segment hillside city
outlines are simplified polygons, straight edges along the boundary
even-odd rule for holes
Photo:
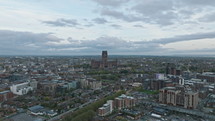
[[[215,117],[215,57],[195,57],[153,56],[120,56],[112,55],[107,51],[102,51],[101,55],[93,56],[0,56],[0,121],[81,121],[214,121]]]

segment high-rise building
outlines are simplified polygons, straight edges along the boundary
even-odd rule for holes
[[[168,94],[170,90],[170,91],[173,90],[174,91],[175,90],[175,87],[165,87],[165,88],[159,90],[159,101],[160,103],[167,104],[167,95],[168,95],[168,98],[171,98],[170,94]],[[170,101],[168,101],[169,103]],[[170,99],[169,100],[170,100]]]
[[[198,97],[198,93],[196,92],[187,92],[185,93],[184,102],[184,106],[185,108],[194,109],[197,107],[199,98]]]
[[[174,105],[175,107],[177,103],[176,98],[177,100],[177,94],[181,91],[177,90],[168,90],[167,93],[167,104]]]
[[[196,92],[189,91],[187,92],[183,90],[178,89],[180,88],[170,87],[166,87],[164,88],[159,90],[159,102],[165,104],[173,105],[176,106],[176,105],[180,106],[184,106],[186,108],[191,109],[195,109],[197,107],[199,99],[198,93]]]
[[[115,108],[116,108],[120,110],[124,108],[130,108],[134,106],[135,106],[136,102],[136,101],[133,97],[129,96],[127,96],[123,94],[123,95],[120,96],[114,99],[116,100],[114,100]]]

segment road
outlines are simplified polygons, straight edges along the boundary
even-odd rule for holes
[[[98,100],[92,100],[83,104],[78,107],[70,109],[70,110],[56,116],[49,119],[48,121],[58,121],[59,120],[64,116],[75,111],[77,109],[83,108],[84,107]],[[111,92],[108,93],[103,96],[107,96],[111,95]]]
[[[59,120],[64,116],[70,113],[71,113],[77,109],[84,107],[87,105],[88,105],[94,102],[95,101],[92,101],[85,103],[76,108],[73,108],[68,111],[67,111],[52,118],[47,121],[58,121]]]
[[[172,106],[160,104],[161,103],[152,102],[144,100],[141,102],[141,103],[149,105],[163,107],[161,108],[167,109],[171,111],[175,111],[188,114],[191,115],[198,116],[200,117],[214,120],[215,119],[215,115],[208,114],[197,110],[184,109],[186,108]]]

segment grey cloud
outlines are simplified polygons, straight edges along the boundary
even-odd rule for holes
[[[100,37],[94,40],[74,40],[70,38],[67,39],[71,42],[71,45],[68,46],[73,47],[87,47],[97,49],[112,49],[128,47],[132,47],[132,43],[130,42],[128,42],[122,39],[120,39],[116,37],[110,37],[106,36],[104,37]]]
[[[54,36],[50,33],[37,33],[37,34],[29,32],[7,31],[9,30],[0,30],[0,37],[1,35],[0,42],[0,54],[6,55],[9,54],[21,54],[19,55],[34,54],[42,53],[47,49],[45,48],[50,48],[45,44],[49,41],[53,41],[55,42],[60,41],[62,40]]]
[[[121,12],[116,11],[107,9],[102,9],[101,12],[102,15],[113,16],[111,17],[122,19],[126,18],[124,14]]]
[[[106,8],[107,9],[102,9],[101,11],[101,15],[108,16],[118,19],[121,19],[128,22],[143,21],[141,20],[145,19],[145,17],[132,15],[133,14],[127,15],[122,12],[117,11],[108,9]]]
[[[194,6],[192,5],[206,6],[210,6],[214,7],[215,3],[215,1],[213,0],[181,0],[181,2],[185,3],[183,4]]]
[[[194,55],[199,56],[210,56],[215,57],[214,51],[215,53],[215,48],[209,48],[211,49],[207,48],[203,48],[203,49],[187,50],[186,51],[184,50],[171,50],[171,49],[167,52],[172,54],[169,55],[173,55],[176,56],[174,55],[189,56],[196,56]]]
[[[215,22],[215,12],[209,14],[207,14],[204,16],[200,18],[199,19],[200,22]]]
[[[78,20],[72,19],[68,19],[60,18],[62,19],[58,19],[54,21],[42,21],[42,23],[53,26],[64,27],[74,27],[80,24],[76,21]]]
[[[133,27],[144,28],[142,25],[136,24],[137,25],[133,25]]]
[[[210,32],[206,33],[193,33],[195,34],[182,35],[169,38],[163,38],[150,41],[147,41],[137,42],[139,44],[143,43],[141,44],[151,43],[166,44],[178,42],[187,41],[195,40],[204,39],[211,39],[215,38],[215,32]]]
[[[90,24],[90,23],[83,26],[87,27],[91,27],[95,25],[94,24]]]
[[[140,2],[142,3],[138,4],[130,9],[141,15],[146,17],[146,19],[142,19],[142,21],[149,23],[153,23],[163,25],[171,25],[175,22],[174,20],[178,18],[177,14],[174,11],[174,5],[172,0],[167,0],[163,1],[159,0],[149,0],[151,1]]]
[[[128,2],[130,0],[91,0],[103,6],[108,6],[117,7],[123,4],[124,3]]]
[[[205,33],[199,33],[187,35],[175,36],[177,37],[159,39],[146,42],[145,41],[139,42],[127,41],[123,39],[115,37],[105,36],[101,37],[91,40],[77,40],[70,38],[66,39],[62,39],[55,36],[51,33],[43,33],[21,32],[4,30],[0,30],[0,55],[87,55],[99,53],[104,49],[112,51],[112,53],[129,54],[140,54],[157,55],[161,54],[164,55],[165,54],[178,53],[174,50],[170,49],[162,48],[161,44],[166,44],[176,42],[194,40],[196,39],[215,38],[215,32]],[[208,53],[213,53],[212,50],[205,49],[203,52]]]
[[[173,12],[172,11],[164,12],[161,11],[162,10],[157,9],[157,11],[160,11],[162,12],[153,13],[153,14],[149,12],[150,13],[145,14],[139,13],[135,15],[136,14],[126,14],[122,12],[114,10],[111,10],[107,8],[104,9],[102,9],[100,14],[104,16],[108,16],[116,19],[120,19],[128,22],[142,22],[154,24],[165,25],[169,25],[173,24],[175,19],[177,19],[177,15]],[[140,9],[139,11],[141,11]]]
[[[171,0],[167,0],[163,1],[159,0],[148,0],[144,1],[139,4],[138,4],[133,7],[132,6],[132,10],[133,10],[141,14],[149,16],[156,14],[156,15],[161,14],[162,14],[163,11],[168,11],[173,10],[173,1]]]
[[[150,43],[148,44],[134,44],[136,43],[130,41],[126,41],[120,38],[107,36],[101,37],[91,40],[77,40],[70,38],[66,39],[62,39],[57,37],[50,33],[41,33],[21,32],[4,30],[0,30],[0,55],[63,55],[67,54],[71,55],[92,54],[94,54],[101,51],[102,50],[107,49],[105,50],[110,50],[114,53],[125,53],[123,54],[132,53],[140,53],[144,51],[151,52],[155,52],[155,50],[161,50],[164,49],[160,47],[159,44]]]
[[[106,19],[102,18],[97,18],[93,19],[94,22],[98,24],[104,24],[108,22]]]
[[[169,49],[166,49],[162,48],[159,44],[155,43],[135,44],[137,43],[130,41],[126,41],[122,39],[115,37],[110,37],[106,36],[104,37],[100,37],[94,40],[82,40],[76,41],[78,40],[72,40],[72,39],[69,41],[73,42],[72,46],[76,48],[79,47],[83,48],[84,47],[89,47],[86,49],[81,51],[84,52],[97,52],[97,53],[101,51],[102,50],[108,50],[112,51],[112,53],[128,54],[156,54],[161,53],[168,50]],[[74,43],[78,43],[79,44],[74,44]]]
[[[118,29],[119,29],[123,26],[116,24],[111,24],[110,26],[115,28]]]
[[[181,1],[175,0],[164,0],[166,1],[158,0],[149,0],[141,1],[137,0],[139,1],[127,1],[127,3],[131,6],[122,6],[123,9],[119,8],[120,7],[115,6],[114,9],[108,7],[100,8],[100,15],[107,16],[117,19],[126,21],[127,22],[140,22],[152,24],[156,24],[161,26],[165,26],[177,24],[187,24],[187,22],[191,22],[195,23],[197,21],[192,16],[198,13],[204,12],[207,8],[213,6],[215,3],[211,0],[201,1],[203,0],[179,0]],[[209,18],[205,20],[203,18],[201,22],[212,21],[214,17]],[[99,1],[102,2],[110,2],[107,0],[103,0],[105,1]]]

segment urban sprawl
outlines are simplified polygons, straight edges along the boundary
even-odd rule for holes
[[[211,57],[198,57],[142,56],[109,56],[107,51],[102,51],[102,55],[94,56],[0,56],[0,121],[56,121],[60,120],[65,121],[154,121],[160,120],[173,121],[215,121],[215,58]]]

